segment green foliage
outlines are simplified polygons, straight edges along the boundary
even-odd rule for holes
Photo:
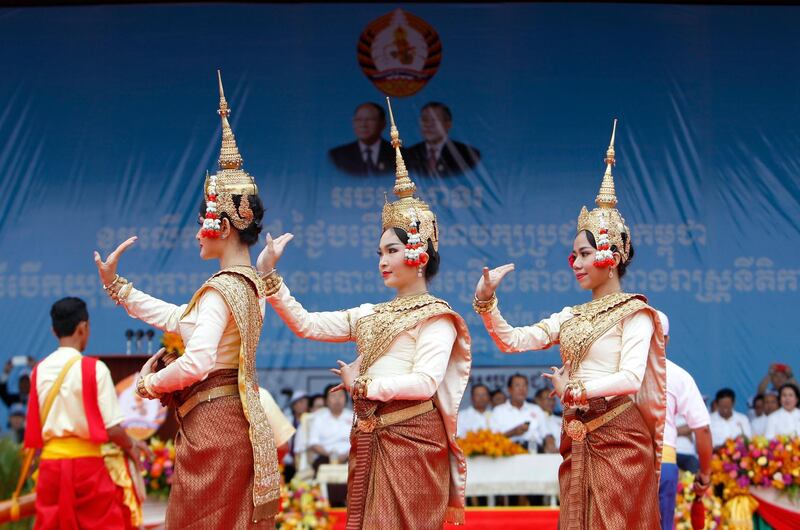
[[[22,447],[9,438],[0,438],[0,500],[5,500],[10,499],[16,487],[22,464]],[[24,520],[5,524],[0,526],[4,530],[28,530],[32,528],[33,524],[33,519],[29,518]],[[23,494],[31,491],[33,486],[32,480],[28,480],[23,490]]]

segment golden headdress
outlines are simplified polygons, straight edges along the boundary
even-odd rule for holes
[[[617,200],[612,172],[612,168],[615,164],[615,157],[614,144],[617,119],[614,119],[610,144],[607,150],[605,161],[606,167],[599,193],[595,200],[597,207],[590,212],[584,205],[578,218],[577,229],[578,233],[585,230],[593,234],[598,250],[595,257],[595,266],[602,267],[614,265],[614,260],[611,246],[615,246],[621,257],[621,262],[626,264],[630,255],[631,235],[630,231],[617,207]],[[621,237],[625,233],[625,240]]]
[[[220,115],[222,124],[222,133],[221,148],[218,163],[219,171],[212,175],[206,174],[204,189],[206,204],[206,214],[203,224],[202,237],[218,237],[221,225],[220,214],[225,213],[234,227],[240,230],[246,229],[253,220],[254,216],[249,204],[248,195],[257,195],[258,189],[252,176],[242,169],[243,160],[239,152],[236,141],[228,120],[230,112],[224,93],[219,69],[218,76],[220,98],[218,114]],[[233,195],[241,195],[238,211],[233,200]]]
[[[389,97],[387,102],[391,125],[390,133],[392,145],[396,153],[396,178],[393,192],[399,199],[390,203],[386,200],[383,208],[382,217],[382,231],[391,228],[399,228],[405,231],[409,237],[406,247],[406,261],[408,265],[418,266],[428,261],[427,247],[429,238],[434,250],[438,251],[438,231],[435,216],[427,203],[414,196],[416,185],[409,177],[400,149],[402,143],[394,120]]]

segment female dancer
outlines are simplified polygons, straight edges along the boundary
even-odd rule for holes
[[[166,528],[274,528],[273,519],[278,509],[280,484],[276,450],[270,425],[260,402],[255,365],[255,356],[263,321],[265,287],[250,262],[249,249],[259,238],[264,210],[253,178],[242,169],[242,160],[227,118],[229,114],[220,79],[220,114],[222,121],[222,145],[217,174],[206,177],[199,230],[196,237],[199,242],[201,259],[219,259],[220,270],[205,282],[188,304],[177,306],[148,296],[116,273],[120,255],[135,242],[135,237],[124,242],[103,261],[95,251],[95,260],[104,288],[130,315],[165,331],[180,333],[186,346],[184,354],[157,372],[153,368],[161,355],[153,356],[145,365],[137,382],[137,391],[142,397],[168,399],[175,405],[179,424],[174,478],[166,515]]]
[[[577,231],[569,261],[580,287],[592,291],[592,301],[565,309],[531,326],[513,327],[506,322],[497,307],[496,289],[504,276],[514,269],[513,263],[489,271],[486,267],[476,289],[474,306],[501,351],[510,352],[545,349],[559,343],[564,367],[545,375],[552,383],[565,408],[560,451],[564,459],[559,472],[562,511],[559,526],[561,530],[584,529],[659,528],[658,479],[666,405],[664,339],[659,319],[643,295],[622,293],[620,281],[633,256],[630,231],[618,210],[612,173],[614,161],[613,133],[606,160],[607,167],[596,203],[598,207],[590,212],[584,207],[578,219]]]
[[[470,339],[464,320],[445,302],[427,293],[427,284],[439,267],[438,236],[435,216],[426,203],[413,196],[416,186],[409,178],[400,150],[399,134],[392,116],[391,135],[397,162],[395,193],[400,199],[384,205],[378,264],[386,286],[396,291],[396,298],[380,304],[368,304],[336,312],[309,313],[292,296],[274,268],[292,235],[288,233],[273,240],[268,236],[267,245],[258,260],[259,272],[268,274],[264,281],[281,286],[268,300],[293,333],[305,338],[334,342],[355,341],[359,355],[350,366],[339,360],[339,368],[333,370],[353,397],[357,421],[352,432],[348,484],[348,530],[383,528],[404,529],[441,528],[445,522],[463,523],[466,460],[455,442],[457,411],[468,380],[470,368]]]

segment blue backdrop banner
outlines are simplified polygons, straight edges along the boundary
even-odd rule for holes
[[[791,7],[470,4],[246,5],[185,5],[0,9],[0,183],[0,305],[3,361],[17,354],[42,357],[54,348],[47,311],[56,298],[74,294],[90,302],[92,336],[88,353],[125,351],[125,329],[142,329],[104,296],[92,260],[93,249],[105,254],[131,234],[140,240],[122,259],[120,272],[149,294],[184,304],[217,265],[200,259],[195,238],[204,172],[215,170],[220,138],[216,69],[221,67],[244,168],[255,176],[266,206],[265,232],[296,234],[280,267],[288,286],[309,310],[335,310],[388,299],[376,266],[381,206],[393,183],[393,159],[381,142],[364,154],[361,144],[389,135],[378,110],[389,93],[413,179],[440,218],[442,267],[430,288],[465,316],[472,330],[475,365],[539,365],[559,362],[557,349],[508,357],[496,349],[469,305],[482,265],[517,264],[499,292],[507,320],[520,326],[590,298],[578,288],[567,262],[581,205],[592,206],[600,184],[613,117],[618,117],[616,183],[620,209],[631,227],[636,253],[624,289],[645,294],[672,319],[670,357],[694,374],[705,394],[727,385],[749,396],[771,361],[792,362],[799,349],[794,331],[800,271],[800,65],[796,56],[800,11]],[[260,369],[334,366],[336,358],[353,359],[354,346],[299,340],[269,310],[257,358]]]

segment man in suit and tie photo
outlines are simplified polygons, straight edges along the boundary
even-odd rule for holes
[[[383,107],[373,102],[366,102],[359,105],[355,110],[352,121],[356,141],[333,148],[329,152],[329,158],[338,170],[353,176],[378,176],[393,173],[395,165],[395,153],[390,143],[381,136],[386,126],[386,116]]]
[[[420,118],[421,134],[425,140],[408,148],[409,166],[414,175],[421,176],[444,177],[459,175],[470,169],[474,168],[480,161],[480,152],[471,146],[450,139],[449,134],[452,124],[452,114],[447,105],[439,102],[429,102],[422,108]]]

